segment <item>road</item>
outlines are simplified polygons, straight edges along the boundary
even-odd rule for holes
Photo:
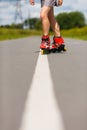
[[[25,115],[27,115],[28,120],[27,122],[32,124],[30,130],[39,130],[38,128],[42,129],[47,130],[47,128],[54,128],[51,130],[58,130],[59,127],[55,127],[56,117],[59,108],[59,113],[60,117],[57,119],[61,118],[63,128],[60,126],[60,130],[64,129],[65,130],[87,130],[87,41],[74,40],[70,39],[65,39],[65,41],[68,51],[63,53],[56,53],[45,56],[40,56],[39,51],[40,37],[31,37],[15,40],[1,41],[0,44],[0,130],[29,130],[28,128],[23,128],[25,125],[24,120]],[[29,102],[32,107],[30,107],[30,113],[32,110],[32,122],[26,113],[26,108],[29,113],[28,106]],[[37,121],[38,116],[38,126],[33,121],[35,117]],[[30,91],[32,96],[31,101],[29,95]],[[51,120],[49,122],[49,115]],[[58,126],[61,122],[57,123]],[[32,109],[34,105],[35,109]],[[57,111],[55,115],[54,111]],[[52,116],[54,117],[52,121]],[[53,116],[52,112],[54,113]],[[41,119],[40,121],[39,116]],[[36,125],[35,127],[32,126]],[[39,77],[38,75],[39,72]]]

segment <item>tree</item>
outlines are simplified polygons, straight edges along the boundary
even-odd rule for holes
[[[56,18],[62,30],[63,29],[68,29],[76,27],[81,27],[85,26],[85,18],[83,14],[83,13],[76,11],[77,12],[64,13],[60,13],[60,14],[56,16]]]
[[[71,23],[71,28],[76,27],[81,27],[85,26],[85,18],[83,14],[83,13],[76,11],[78,12],[70,12],[69,14],[71,18],[71,22],[70,25]]]
[[[30,29],[35,29],[35,24],[37,23],[38,19],[39,18],[30,18],[32,19],[27,19],[23,22],[26,24],[29,23]]]
[[[62,30],[63,29],[69,29],[70,27],[70,20],[71,22],[70,17],[68,14],[69,13],[60,13],[60,14],[56,16],[56,18]]]
[[[35,29],[37,30],[41,30],[42,29],[41,20],[39,18],[35,25]]]

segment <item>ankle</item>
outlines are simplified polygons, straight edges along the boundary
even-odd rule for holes
[[[54,35],[54,38],[62,38],[62,36],[61,35],[57,36]]]
[[[49,38],[49,35],[42,35],[42,38]]]

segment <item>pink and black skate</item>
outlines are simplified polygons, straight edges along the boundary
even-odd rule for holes
[[[41,45],[40,46],[41,54],[48,54],[50,49],[50,39],[48,35],[46,36],[43,35],[42,38]]]
[[[61,37],[54,37],[53,40],[52,47],[51,45],[51,50],[52,52],[56,52],[57,50],[57,52],[66,51],[67,49],[65,47],[64,43],[64,39]]]

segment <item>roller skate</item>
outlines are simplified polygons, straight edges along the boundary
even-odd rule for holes
[[[40,47],[40,51],[42,55],[45,54],[49,54],[50,50],[50,39],[48,35],[46,36],[45,37],[43,34],[41,43]]]
[[[65,40],[61,37],[54,37],[53,40],[52,47],[51,45],[51,50],[53,53],[58,52],[67,51],[67,48],[65,48],[64,41]]]

